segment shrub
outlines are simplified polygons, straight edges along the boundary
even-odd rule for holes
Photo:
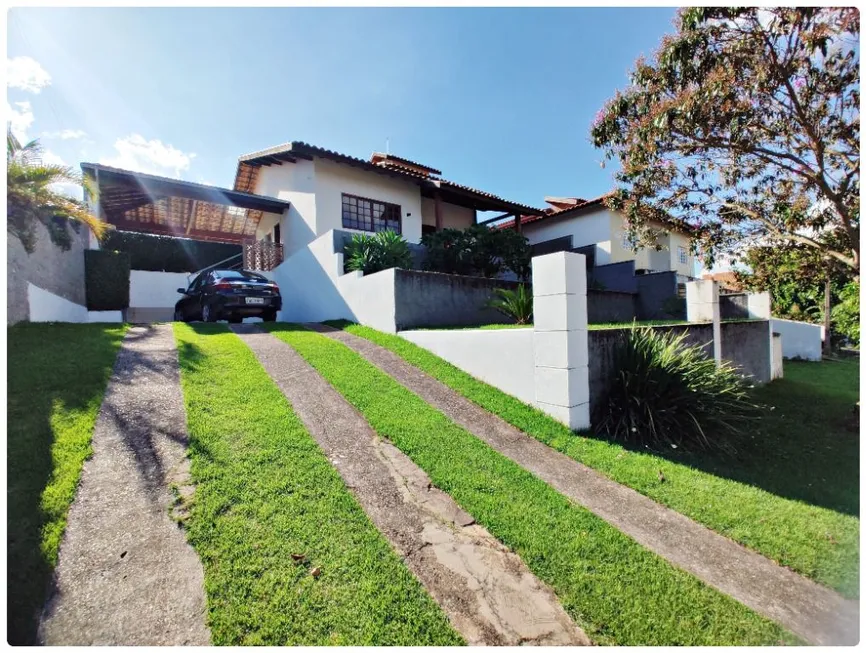
[[[470,276],[496,277],[504,271],[511,270],[523,281],[529,277],[531,256],[528,241],[524,236],[511,229],[502,230],[492,229],[482,225],[473,225],[464,230],[446,229],[422,236],[422,244],[426,247],[425,269],[440,272]]]
[[[98,311],[111,310],[121,310],[129,307],[130,267],[130,256],[126,253],[100,249],[102,250],[85,250],[85,284],[86,302],[88,310]]]
[[[532,293],[527,290],[525,284],[520,284],[515,290],[500,288],[493,289],[495,297],[488,302],[487,306],[496,310],[510,318],[514,319],[517,324],[527,324],[531,323],[533,315],[533,298]]]
[[[854,345],[859,345],[860,335],[859,285],[857,282],[849,282],[841,291],[839,295],[839,302],[831,311],[833,330],[849,339]]]
[[[361,270],[365,275],[392,268],[410,269],[412,265],[412,257],[407,243],[400,235],[393,231],[387,230],[372,235],[362,234],[354,234],[344,248],[345,268],[350,271]]]
[[[131,269],[141,270],[177,272],[195,272],[234,256],[241,254],[242,250],[241,245],[199,241],[189,239],[122,231],[109,231],[103,242],[103,249],[126,252],[130,255]]]
[[[692,346],[684,344],[686,333],[677,334],[672,331],[632,328],[614,354],[614,377],[605,395],[595,408],[592,421],[597,431],[614,438],[654,447],[670,447],[688,449],[715,448],[733,450],[731,439],[758,417],[759,407],[751,399],[747,383],[728,362],[719,366],[697,345]]]

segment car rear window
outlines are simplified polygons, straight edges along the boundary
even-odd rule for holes
[[[216,277],[223,279],[240,279],[247,280],[268,281],[268,279],[263,276],[253,272],[240,270],[233,270],[229,271],[220,271],[216,273]]]

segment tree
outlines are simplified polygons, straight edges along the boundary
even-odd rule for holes
[[[36,243],[36,224],[41,223],[47,228],[52,242],[66,251],[71,247],[71,237],[67,229],[70,223],[88,226],[99,239],[107,228],[105,223],[90,213],[85,203],[67,196],[51,187],[56,183],[72,183],[80,185],[93,195],[86,179],[67,166],[42,163],[42,148],[38,141],[34,140],[22,146],[16,137],[8,129],[7,134],[7,232],[18,238],[26,251],[32,254]]]
[[[666,36],[651,63],[639,58],[631,75],[632,85],[614,96],[598,114],[590,132],[594,145],[605,150],[606,159],[618,159],[622,167],[615,176],[620,185],[607,201],[609,207],[625,212],[632,237],[639,242],[651,241],[650,220],[666,217],[695,227],[693,246],[710,265],[719,252],[735,252],[748,243],[770,240],[809,247],[859,273],[859,11],[854,8],[697,8],[679,10],[676,35]]]
[[[824,324],[825,330],[825,350],[829,352],[831,331],[838,331],[837,326],[831,319],[835,305],[842,296],[843,290],[852,280],[854,275],[851,268],[835,259],[826,256],[814,248],[798,243],[789,243],[774,246],[766,245],[753,247],[747,250],[740,260],[750,268],[748,272],[741,271],[737,273],[738,280],[749,291],[769,291],[771,295],[773,314],[777,317]]]
[[[531,251],[527,239],[521,234],[511,229],[496,229],[481,225],[473,225],[463,230],[448,228],[422,236],[422,242],[426,249],[424,267],[429,270],[448,273],[492,278],[507,270],[512,270],[520,280],[527,280],[531,272]]]

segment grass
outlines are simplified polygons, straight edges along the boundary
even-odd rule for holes
[[[22,324],[7,329],[8,418],[7,425],[7,640],[12,645],[35,645],[39,613],[44,603],[66,524],[68,510],[74,498],[83,464],[91,452],[91,440],[97,415],[126,327],[121,325],[39,324]]]
[[[586,510],[573,503],[552,488],[457,425],[341,343],[311,332],[284,325],[265,325],[268,330],[291,345],[364,415],[374,429],[392,442],[429,474],[434,485],[444,490],[503,543],[519,554],[532,571],[555,590],[564,608],[596,643],[635,645],[683,644],[687,645],[764,644],[795,640],[779,627],[663,560]]]
[[[442,612],[377,531],[251,351],[223,325],[176,325],[175,334],[178,341],[190,440],[191,472],[197,488],[186,519],[188,538],[203,561],[212,643],[234,645],[452,645],[462,643]],[[305,555],[303,563],[294,563],[292,553]],[[316,578],[311,573],[317,566],[322,574]]]
[[[859,597],[859,437],[840,426],[858,393],[857,361],[826,363],[785,363],[786,379],[757,390],[757,398],[777,407],[763,417],[764,426],[739,443],[736,457],[636,450],[587,434],[577,434],[534,408],[470,376],[426,350],[402,338],[357,325],[332,323],[389,349],[469,399],[537,439],[621,483],[850,598]],[[662,469],[666,481],[658,480]]]

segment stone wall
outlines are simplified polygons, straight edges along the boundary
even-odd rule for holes
[[[72,239],[72,246],[68,251],[64,251],[51,242],[47,229],[41,224],[36,224],[37,237],[35,249],[30,255],[26,252],[18,239],[7,232],[7,323],[12,324],[30,319],[30,307],[28,297],[28,288],[30,284],[70,302],[85,307],[84,257],[83,252],[87,244],[89,230],[82,227],[79,234],[70,228]]]
[[[724,294],[719,293],[719,302],[720,316],[722,320],[739,319],[748,319],[750,316],[748,302],[748,293]]]
[[[494,296],[493,290],[497,288],[514,289],[520,284],[516,282],[422,271],[395,269],[395,318],[397,330],[443,326],[476,326],[495,323],[513,322],[497,311],[484,305]],[[531,286],[527,285],[527,289],[531,294]]]
[[[635,311],[637,296],[633,293],[602,290],[588,290],[587,295],[587,312],[589,324],[597,324],[627,322],[633,321],[636,315]]]

